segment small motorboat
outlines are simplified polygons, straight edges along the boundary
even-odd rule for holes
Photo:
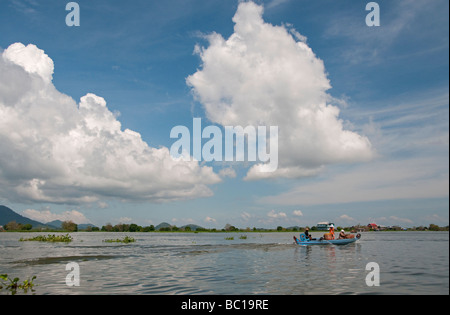
[[[356,242],[358,240],[361,238],[361,234],[358,233],[355,237],[351,238],[344,238],[340,239],[328,240],[322,238],[315,240],[309,240],[306,236],[305,234],[300,234],[300,239],[299,239],[295,236],[293,237],[297,245],[344,245]]]

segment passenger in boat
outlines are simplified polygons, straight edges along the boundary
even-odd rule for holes
[[[346,235],[344,230],[342,229],[339,234],[339,239],[346,239]]]
[[[335,239],[334,229],[334,225],[332,223],[329,228],[329,231],[333,240]]]

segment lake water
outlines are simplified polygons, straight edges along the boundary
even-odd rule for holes
[[[257,294],[272,295],[334,294],[449,294],[449,232],[378,232],[362,233],[362,238],[358,242],[342,246],[300,246],[293,244],[293,236],[299,233],[134,233],[79,232],[71,234],[74,240],[70,243],[20,242],[21,237],[28,238],[49,233],[0,233],[0,274],[6,273],[11,277],[18,277],[22,280],[35,275],[36,294],[147,294],[170,295],[251,295]],[[66,285],[66,276],[71,272],[66,270],[66,263],[78,262],[80,273],[80,287],[70,287]],[[380,272],[380,286],[367,286],[366,278],[375,279],[365,267],[370,262],[377,262]],[[127,244],[102,242],[103,240],[121,238],[127,235],[134,237],[137,242]],[[240,239],[240,235],[246,235],[247,239]],[[224,239],[233,236],[234,240]],[[311,233],[319,237],[319,233]]]

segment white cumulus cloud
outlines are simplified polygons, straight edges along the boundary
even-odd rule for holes
[[[23,211],[23,215],[32,219],[43,223],[47,223],[55,220],[66,221],[71,221],[77,224],[81,224],[90,223],[90,220],[86,218],[84,214],[76,210],[66,211],[60,214],[54,213],[49,210],[41,210],[41,211],[33,209],[27,209]]]
[[[271,218],[285,218],[287,217],[286,213],[282,212],[276,212],[275,210],[271,210],[271,211],[267,213],[267,216]]]
[[[305,42],[306,38],[286,24],[278,27],[264,22],[262,17],[263,7],[251,2],[241,2],[234,17],[234,33],[227,39],[216,33],[205,36],[209,42],[209,47],[196,46],[195,51],[201,58],[201,68],[185,80],[191,88],[195,97],[203,106],[210,121],[224,125],[239,126],[279,126],[279,162],[277,172],[260,172],[263,168],[261,164],[254,165],[247,174],[246,180],[278,177],[295,178],[314,175],[321,171],[327,164],[368,161],[374,156],[370,141],[366,137],[344,128],[344,122],[339,117],[339,108],[332,104],[333,99],[327,92],[331,87],[326,72],[323,61],[319,59]]]
[[[207,216],[204,220],[204,222],[209,223],[217,223],[217,220],[211,217]]]
[[[339,217],[339,218],[344,221],[349,222],[357,221],[354,218],[349,216],[350,215],[344,214]]]
[[[53,61],[42,50],[31,44],[26,46],[17,42],[5,50],[0,57],[0,196],[16,202],[84,203],[89,202],[100,202],[104,199],[165,201],[209,196],[213,194],[208,185],[220,182],[220,177],[214,173],[211,167],[201,166],[197,162],[173,161],[167,147],[152,148],[148,146],[139,133],[128,129],[123,130],[120,122],[108,108],[105,99],[94,94],[89,93],[82,97],[79,103],[56,89],[52,82],[54,68]]]

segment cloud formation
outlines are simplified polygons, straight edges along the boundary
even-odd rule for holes
[[[49,210],[43,210],[41,211],[33,209],[27,209],[23,211],[23,215],[34,220],[44,223],[47,223],[55,220],[66,221],[71,221],[77,224],[82,224],[91,223],[90,220],[85,217],[84,214],[76,210],[66,211],[60,214],[53,213]]]
[[[247,174],[246,179],[256,179],[276,177],[295,178],[314,175],[321,171],[326,164],[368,161],[374,156],[370,141],[365,137],[344,128],[344,123],[339,117],[339,107],[330,104],[332,98],[327,92],[331,87],[323,63],[305,42],[305,37],[296,31],[282,26],[275,26],[263,21],[263,7],[251,2],[241,2],[234,17],[234,33],[227,39],[216,33],[205,36],[209,42],[208,48],[196,46],[195,51],[201,58],[201,69],[187,78],[187,84],[191,87],[195,97],[204,107],[208,120],[223,125],[257,126],[262,125],[279,127],[279,166],[277,171],[271,173],[261,172],[262,164],[253,165]]]
[[[437,163],[435,158],[414,158],[395,161],[387,161],[381,160],[368,165],[348,169],[345,173],[331,173],[328,179],[307,185],[303,184],[297,185],[288,191],[272,196],[266,196],[261,199],[261,203],[277,205],[314,205],[333,204],[382,200],[412,199],[423,198],[441,198],[448,197],[449,183],[448,168]]]
[[[271,218],[285,218],[287,217],[286,213],[279,211],[281,212],[276,212],[275,210],[271,210],[271,211],[267,213],[267,216]]]
[[[122,130],[121,124],[107,106],[106,102],[103,98],[91,93],[85,94],[78,104],[70,97],[58,91],[52,83],[54,67],[53,60],[33,44],[26,46],[20,43],[15,43],[6,49],[0,57],[0,145],[2,153],[0,157],[0,196],[14,202],[84,203],[100,201],[105,198],[116,198],[120,200],[148,200],[157,202],[209,196],[213,193],[207,186],[219,182],[220,178],[210,167],[200,166],[197,162],[173,161],[167,147],[151,148],[143,141],[140,134],[128,129]]]

